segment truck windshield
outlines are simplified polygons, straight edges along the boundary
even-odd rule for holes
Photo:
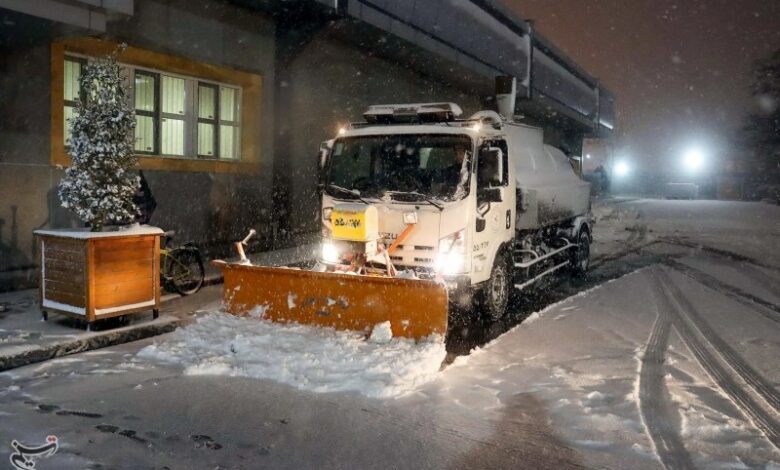
[[[334,196],[344,196],[344,190],[334,190],[333,186],[357,191],[362,197],[381,197],[386,195],[394,199],[426,197],[447,201],[459,200],[468,194],[469,178],[471,166],[472,143],[469,136],[418,134],[390,135],[339,138],[334,144],[331,159],[327,192]]]

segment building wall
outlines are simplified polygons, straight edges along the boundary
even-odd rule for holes
[[[134,16],[118,16],[109,21],[105,38],[125,42],[134,47],[261,75],[263,79],[262,95],[256,104],[261,110],[261,119],[254,129],[245,127],[241,131],[260,134],[259,168],[256,174],[186,171],[145,170],[145,175],[157,204],[151,223],[167,230],[177,230],[179,240],[194,240],[212,253],[229,252],[229,242],[240,237],[251,227],[261,230],[269,225],[271,217],[271,192],[273,168],[273,125],[275,26],[271,17],[219,1],[209,2],[194,2],[182,0],[136,0]],[[0,123],[0,291],[35,285],[36,249],[32,233],[35,229],[76,227],[82,225],[70,212],[61,208],[57,194],[57,186],[64,173],[62,169],[52,166],[50,108],[51,43],[60,38],[88,36],[88,32],[40,20],[36,25],[35,34],[25,38],[21,30],[15,41],[0,50],[0,94],[3,111]]]
[[[49,56],[48,37],[21,38],[12,48],[0,49],[0,107],[2,111],[0,118],[0,290],[35,284],[34,270],[30,269],[35,263],[35,257],[32,232],[60,215],[52,201],[50,188],[60,179],[61,171],[49,165]]]
[[[136,11],[132,17],[108,24],[109,34],[134,46],[171,54],[206,63],[211,63],[261,75],[263,79],[263,90],[260,104],[262,118],[258,128],[243,128],[242,132],[260,133],[260,168],[257,174],[249,175],[221,173],[149,171],[144,173],[158,205],[150,222],[163,228],[177,230],[179,240],[192,239],[218,253],[228,247],[229,241],[242,238],[249,228],[256,227],[260,232],[270,219],[270,200],[273,166],[273,146],[275,25],[270,17],[221,2],[195,2],[183,0],[144,0],[136,2]]]

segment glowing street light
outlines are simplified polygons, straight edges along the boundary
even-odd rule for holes
[[[614,172],[615,176],[619,177],[623,177],[627,176],[630,171],[630,166],[626,161],[622,160],[615,163],[614,168]]]
[[[700,149],[696,148],[692,148],[685,153],[683,157],[683,162],[685,166],[689,171],[694,172],[699,170],[703,167],[704,163],[704,157],[703,153]]]

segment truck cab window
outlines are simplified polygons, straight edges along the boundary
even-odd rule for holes
[[[352,190],[359,190],[364,197],[420,198],[427,197],[442,201],[453,201],[461,199],[467,195],[471,165],[471,151],[473,144],[469,137],[458,135],[396,134],[390,135],[346,137],[336,140],[329,164],[328,183]]]

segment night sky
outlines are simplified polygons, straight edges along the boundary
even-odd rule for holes
[[[734,152],[729,142],[735,134],[744,116],[754,105],[748,89],[753,61],[780,47],[780,0],[503,0],[522,16],[536,21],[536,28],[606,85],[616,95],[619,131],[616,136],[616,152],[639,164],[642,160],[653,163],[672,161],[691,146],[700,146],[709,154],[725,156]]]

